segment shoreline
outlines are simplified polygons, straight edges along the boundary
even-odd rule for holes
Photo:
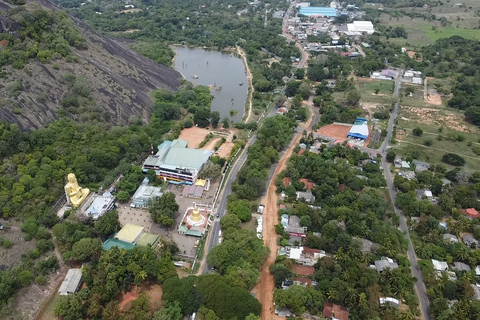
[[[254,90],[253,83],[253,76],[249,67],[246,55],[244,49],[237,45],[236,47],[229,47],[221,49],[217,47],[197,46],[193,45],[174,44],[170,45],[170,46],[175,53],[175,55],[172,59],[172,68],[180,73],[186,81],[185,75],[175,68],[175,60],[177,59],[178,55],[173,48],[177,47],[198,48],[206,50],[214,50],[222,52],[228,52],[233,53],[242,60],[245,70],[247,77],[248,84],[248,88],[243,117],[241,122],[247,123],[250,119],[252,115],[253,103],[253,94]]]

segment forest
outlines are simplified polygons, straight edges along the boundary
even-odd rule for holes
[[[0,33],[0,40],[2,44],[2,50],[0,50],[0,67],[10,63],[14,67],[19,69],[23,68],[25,63],[30,59],[37,59],[44,63],[63,57],[70,61],[75,59],[71,52],[71,46],[80,49],[86,49],[86,42],[78,30],[74,27],[73,23],[65,12],[38,9],[33,11],[21,6],[10,10],[6,14],[6,18],[11,26],[11,32],[4,32]]]
[[[399,319],[407,314],[411,316],[417,314],[418,301],[412,285],[415,281],[410,272],[410,265],[406,256],[406,240],[403,235],[397,228],[399,221],[388,201],[382,188],[386,185],[378,162],[370,159],[366,153],[346,145],[337,145],[330,147],[322,146],[319,154],[305,152],[300,155],[293,155],[289,160],[286,168],[276,180],[277,192],[284,192],[286,209],[281,209],[278,214],[296,215],[300,217],[300,225],[308,228],[308,233],[302,244],[306,247],[325,250],[328,254],[315,264],[315,272],[312,278],[317,284],[316,288],[311,287],[307,288],[293,285],[286,290],[279,289],[274,292],[275,303],[289,308],[297,314],[307,311],[312,314],[322,313],[323,302],[333,302],[347,307],[350,311],[350,319]],[[293,265],[291,260],[279,256],[271,271],[279,288],[283,280],[293,277]],[[385,296],[401,297],[409,307],[408,311],[399,312],[392,308],[380,307],[378,298]],[[380,273],[368,266],[382,257],[389,257],[398,262],[399,268]],[[307,179],[315,184],[312,192],[316,198],[312,206],[296,198],[296,191],[306,191],[306,185],[298,179]],[[282,224],[277,224],[276,231],[280,236],[279,245],[288,245],[289,234],[284,231]],[[373,244],[370,250],[362,249],[363,240],[370,240]],[[289,178],[292,183],[286,187],[284,183],[284,178]],[[310,143],[307,136],[303,141],[308,145]]]

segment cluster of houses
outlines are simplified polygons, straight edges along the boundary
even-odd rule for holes
[[[461,272],[471,272],[472,270],[469,265],[462,262],[453,262],[450,268],[447,262],[431,259],[432,263],[437,279],[439,279],[445,275],[452,281],[457,281],[457,275],[454,271]],[[474,292],[473,299],[480,300],[480,283],[470,284]],[[474,270],[477,278],[480,277],[480,265],[477,265]]]
[[[312,7],[309,2],[300,2],[295,5],[299,8],[297,17],[290,17],[287,21],[287,30],[291,37],[303,45],[304,49],[309,51],[320,52],[332,49],[342,48],[351,49],[348,44],[340,42],[341,36],[352,37],[357,37],[366,34],[373,34],[375,29],[371,21],[361,21],[366,12],[360,11],[357,6],[348,5],[345,7],[339,2],[332,2],[329,7]],[[312,35],[316,36],[326,34],[331,40],[327,43],[313,43],[307,41],[308,36]],[[347,16],[349,19],[356,20],[351,23],[338,25],[333,24],[335,18],[340,16]],[[361,53],[355,52],[349,57],[353,58],[358,57]],[[276,15],[280,18],[284,15]],[[307,20],[301,17],[309,17]]]

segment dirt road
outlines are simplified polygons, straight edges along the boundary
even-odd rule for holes
[[[252,101],[252,97],[254,90],[252,83],[253,76],[248,65],[246,54],[244,50],[239,46],[237,46],[237,54],[240,55],[240,56],[244,63],[249,87],[248,92],[247,101],[249,105],[248,110],[248,114],[244,122],[246,123],[250,120],[252,112],[253,106]]]
[[[278,174],[286,168],[286,162],[291,156],[295,147],[297,146],[302,136],[303,130],[309,127],[315,114],[311,112],[309,119],[305,125],[299,127],[288,148],[280,160],[272,178],[269,184],[266,196],[263,200],[265,206],[265,210],[263,214],[263,234],[264,244],[269,247],[271,251],[265,263],[261,269],[260,280],[253,290],[262,306],[261,320],[285,319],[275,315],[273,303],[273,292],[275,288],[273,276],[269,273],[270,265],[274,264],[277,254],[278,249],[277,242],[277,235],[275,232],[275,225],[278,223],[277,204],[278,197],[276,192],[275,180]]]

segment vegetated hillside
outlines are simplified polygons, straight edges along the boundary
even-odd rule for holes
[[[0,64],[2,68],[0,75],[0,120],[16,123],[23,129],[28,130],[41,127],[64,115],[77,121],[88,122],[97,121],[120,125],[135,121],[149,122],[151,115],[152,101],[149,96],[150,91],[159,88],[177,90],[180,85],[181,74],[174,70],[159,64],[135,52],[116,40],[103,36],[78,19],[73,19],[73,24],[64,13],[57,12],[56,6],[47,0],[15,7],[0,0],[0,9],[12,8],[8,13],[2,12],[0,19]],[[38,10],[44,11],[45,7],[54,11],[51,15],[40,14],[48,22],[43,24],[38,23]],[[54,44],[60,38],[61,45]],[[34,23],[32,28],[29,21]]]

